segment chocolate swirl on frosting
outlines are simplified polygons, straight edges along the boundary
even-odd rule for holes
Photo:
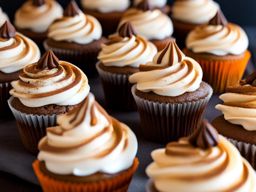
[[[143,11],[147,11],[152,9],[148,1],[149,0],[142,0],[141,2],[136,5],[136,8]]]
[[[41,58],[37,63],[37,68],[41,70],[49,69],[58,68],[59,64],[59,60],[51,50],[49,51],[47,51]]]
[[[16,33],[16,30],[12,24],[7,20],[8,21],[4,21],[6,22],[1,26],[0,31],[0,37],[4,39],[9,39],[15,37]]]
[[[240,84],[243,85],[250,85],[256,87],[256,71],[251,74],[246,78],[245,79],[240,81]]]
[[[80,11],[81,11],[78,6],[76,2],[73,0],[70,1],[70,2],[64,11],[64,14],[62,14],[66,17],[73,17],[77,15],[79,15]]]
[[[130,22],[127,22],[125,23],[119,27],[118,32],[121,37],[127,37],[131,38],[131,37],[136,35],[136,34]]]
[[[39,7],[45,4],[45,0],[33,0],[32,2],[34,3],[31,3],[35,6]]]
[[[214,17],[209,21],[209,25],[220,25],[225,26],[229,23],[228,22],[226,18],[221,10],[222,9],[219,9]]]

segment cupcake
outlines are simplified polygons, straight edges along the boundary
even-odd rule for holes
[[[177,140],[181,137],[189,135],[194,131],[201,119],[207,104],[212,94],[212,88],[206,83],[202,81],[203,74],[200,65],[193,59],[184,55],[175,42],[170,42],[164,49],[155,56],[152,62],[140,66],[140,72],[133,74],[129,79],[130,83],[135,84],[132,88],[132,93],[136,102],[140,116],[142,133],[146,139],[160,143],[164,143]]]
[[[106,103],[110,109],[126,110],[127,111],[136,109],[136,105],[132,96],[131,91],[132,84],[129,83],[129,76],[139,71],[140,64],[146,63],[153,60],[154,55],[157,53],[157,49],[153,44],[134,32],[132,25],[129,23],[124,23],[119,29],[117,34],[109,36],[109,40],[107,44],[102,44],[102,51],[100,52],[98,57],[99,61],[97,67],[102,83],[105,95],[105,99]]]
[[[174,0],[174,3],[172,7],[172,15],[171,17],[173,22],[174,28],[174,37],[176,38],[178,45],[179,45],[183,48],[185,45],[185,40],[190,31],[191,31],[198,26],[206,24],[215,16],[219,8],[219,5],[212,0]]]
[[[5,21],[9,20],[9,19],[6,13],[5,14],[0,6],[0,26],[2,26],[5,22]]]
[[[216,109],[220,110],[223,114],[223,116],[217,117],[213,122],[213,124],[219,132],[221,134],[229,139],[239,150],[244,157],[251,163],[254,168],[256,168],[256,160],[255,156],[256,152],[256,127],[255,129],[256,121],[256,104],[255,106],[256,98],[256,71],[239,84],[235,86],[228,88],[226,93],[222,94],[220,98],[223,102],[223,104],[217,104]]]
[[[125,13],[120,22],[119,27],[123,25],[124,23],[129,22],[132,24],[136,33],[144,37],[154,43],[158,49],[158,50],[162,50],[169,42],[175,40],[170,36],[172,36],[173,30],[173,25],[171,19],[165,14],[158,9],[152,9],[148,1],[149,0],[143,0],[135,7],[130,9]]]
[[[199,62],[203,70],[204,74],[204,80],[210,84],[213,88],[216,93],[220,93],[224,92],[228,86],[232,86],[237,84],[241,79],[243,75],[250,57],[250,53],[247,49],[249,44],[248,38],[246,34],[242,28],[237,25],[230,23],[228,23],[225,17],[220,10],[219,10],[213,19],[206,25],[197,28],[190,33],[186,41],[186,49],[184,50],[185,54],[193,58]]]
[[[129,8],[130,4],[130,0],[81,0],[81,3],[84,9],[84,12],[97,18],[101,24],[103,29],[103,33],[105,37],[116,32],[116,30],[124,11],[125,11]]]
[[[159,9],[164,13],[168,15],[168,13],[169,15],[171,11],[171,7],[168,5],[167,4],[167,0],[148,0],[149,5],[154,9]],[[139,3],[143,1],[144,0],[134,0],[134,4],[135,6],[139,4]]]
[[[179,192],[225,192],[229,191],[252,192],[256,191],[256,177],[255,172],[248,162],[242,158],[237,149],[228,141],[223,137],[219,135],[216,131],[209,123],[204,121],[199,128],[190,137],[182,138],[178,141],[169,143],[165,148],[156,150],[152,152],[153,163],[152,163],[147,167],[146,172],[151,179],[147,187],[147,192],[168,192],[172,191]]]
[[[11,117],[11,113],[9,109],[7,101],[10,97],[9,92],[11,88],[11,82],[18,79],[22,68],[26,65],[36,62],[40,57],[40,53],[39,49],[35,43],[31,40],[23,35],[19,33],[17,33],[13,25],[9,21],[5,21],[5,22],[0,28],[0,58],[1,62],[0,69],[0,117],[2,118]]]
[[[62,7],[54,0],[28,0],[16,11],[15,16],[15,22],[14,20],[15,26],[16,26],[18,31],[34,40],[37,43],[42,47],[42,42],[46,39],[47,35],[47,31],[50,24],[61,17],[63,12]]]
[[[88,94],[87,98],[78,108],[71,111],[67,114],[58,116],[57,121],[59,126],[47,128],[47,135],[39,143],[39,151],[38,159],[33,164],[33,168],[44,191],[53,192],[126,192],[133,176],[138,166],[138,160],[136,156],[138,145],[136,137],[132,131],[126,125],[111,117],[105,111],[95,100],[93,94]]]
[[[100,24],[97,19],[89,15],[84,14],[77,5],[75,1],[71,0],[69,4],[65,10],[63,17],[55,22],[49,27],[48,38],[44,43],[45,50],[52,50],[60,59],[68,61],[75,64],[84,71],[85,71],[87,75],[92,76],[96,74],[96,68],[97,56],[101,48],[101,44],[105,42],[105,38],[102,37],[102,29]]]
[[[32,153],[37,154],[37,146],[40,139],[45,135],[45,131],[47,127],[56,125],[56,115],[64,114],[79,106],[79,104],[85,100],[89,92],[89,87],[87,78],[81,70],[72,64],[65,61],[59,61],[57,57],[51,51],[47,51],[38,62],[28,65],[24,68],[17,81],[13,81],[11,84],[13,88],[10,92],[12,96],[9,101],[9,105],[16,119],[19,132],[23,143],[26,149]]]

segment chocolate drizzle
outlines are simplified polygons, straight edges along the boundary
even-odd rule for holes
[[[66,8],[64,12],[64,16],[69,17],[73,17],[77,15],[79,15],[80,10],[77,4],[74,0],[71,0],[67,7]]]
[[[33,0],[32,3],[33,5],[39,7],[45,4],[45,0]]]
[[[252,86],[256,87],[256,71],[251,74],[245,79],[240,81],[240,85],[247,85],[248,84]]]
[[[148,1],[149,0],[143,0],[135,7],[138,9],[143,11],[147,11],[152,9]]]
[[[204,149],[208,149],[212,147],[217,146],[218,144],[219,139],[218,138],[218,134],[216,130],[214,128],[207,120],[203,120],[200,126],[189,138],[189,140],[190,144],[194,146],[194,147],[198,147]]]
[[[222,11],[219,9],[214,17],[209,21],[209,25],[220,25],[225,26],[229,23],[228,22]]]
[[[1,26],[0,31],[0,37],[4,39],[8,39],[13,38],[16,34],[16,30],[12,24],[8,21],[7,21]]]
[[[47,51],[41,58],[37,63],[37,69],[43,70],[45,69],[49,69],[58,68],[59,64],[59,60],[52,51]]]
[[[127,37],[131,38],[132,36],[136,35],[136,34],[130,22],[125,22],[127,23],[122,24],[119,29],[118,32],[121,37]]]

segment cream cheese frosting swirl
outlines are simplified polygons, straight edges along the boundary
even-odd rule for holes
[[[130,0],[81,0],[81,2],[84,8],[87,9],[95,10],[103,13],[116,12],[116,11],[119,12],[125,11],[130,5]]]
[[[65,115],[58,116],[57,121],[59,126],[50,128],[47,129],[47,136],[40,141],[39,146],[39,152],[38,159],[44,162],[48,171],[53,173],[62,175],[89,176],[96,173],[115,174],[125,170],[131,167],[134,161],[138,146],[136,137],[132,131],[125,125],[110,117],[100,105],[95,100],[93,95],[89,94],[85,101],[81,105],[78,109],[72,111]]]
[[[162,8],[163,7],[167,4],[167,0],[148,0],[149,5],[154,8]],[[144,0],[134,0],[134,4],[137,5]]]
[[[32,0],[29,0],[24,3],[20,9],[18,9],[15,15],[15,24],[18,28],[25,29],[29,29],[35,32],[41,33],[46,32],[49,26],[57,19],[61,18],[62,16],[63,10],[61,6],[54,0],[44,0],[43,4],[39,6],[34,5]]]
[[[124,23],[119,30],[119,34],[116,34],[109,37],[109,43],[102,45],[102,50],[98,57],[102,64],[106,66],[123,67],[129,66],[130,67],[138,68],[141,64],[146,63],[153,60],[154,55],[157,53],[157,49],[154,44],[148,41],[142,37],[138,35],[136,35],[130,23]]]
[[[196,61],[191,58],[185,56],[178,47],[175,42],[170,42],[165,49],[160,52],[154,57],[153,62],[150,62],[140,67],[141,71],[130,76],[129,81],[132,83],[136,83],[137,90],[144,92],[148,92],[152,91],[156,94],[163,96],[170,96],[172,97],[179,96],[187,92],[194,92],[199,88],[202,81],[202,70],[200,66]]]
[[[208,23],[208,21],[214,17],[219,8],[218,4],[211,0],[176,0],[173,5],[172,10],[172,16],[173,18],[187,23],[198,24],[203,24]]]
[[[195,146],[190,143],[190,138],[182,138],[177,142],[169,143],[165,149],[159,149],[152,152],[153,163],[148,166],[146,170],[147,175],[151,178],[156,188],[159,192],[167,192],[171,191],[182,192],[211,192],[215,191],[222,192],[232,191],[247,192],[252,192],[256,191],[256,176],[254,170],[246,160],[242,158],[238,150],[228,141],[223,136],[218,136],[218,142],[216,146],[209,147],[205,149]],[[210,130],[206,130],[200,133],[202,135],[206,134]],[[211,137],[205,137],[204,142]]]
[[[10,92],[11,95],[19,99],[24,106],[31,107],[40,107],[52,104],[64,106],[80,104],[87,96],[89,92],[89,87],[87,78],[81,70],[75,66],[67,62],[63,61],[59,61],[51,51],[47,51],[44,55],[37,63],[26,66],[23,71],[18,80],[11,83],[13,88]]]
[[[18,71],[22,69],[25,65],[33,63],[38,61],[40,57],[40,53],[39,49],[35,43],[33,41],[19,33],[18,32],[17,34],[15,29],[9,21],[6,21],[2,26],[0,29],[0,56],[1,60],[0,71],[4,73],[13,73]]]
[[[7,19],[8,21],[9,19],[6,13],[5,14],[0,6],[0,25],[1,27],[3,23],[4,25],[4,23]]]

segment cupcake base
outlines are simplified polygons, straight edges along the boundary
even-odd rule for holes
[[[76,192],[127,192],[130,183],[132,179],[132,177],[137,169],[139,163],[137,157],[134,161],[133,165],[128,169],[117,174],[109,178],[100,180],[101,181],[81,182],[79,178],[79,182],[71,181],[63,181],[56,178],[52,176],[50,176],[44,173],[40,168],[40,161],[36,160],[33,164],[33,168],[36,175],[44,191],[51,192],[71,192],[69,191]]]
[[[171,37],[168,37],[162,40],[150,40],[157,48],[158,51],[160,51],[164,49],[170,41],[175,41],[175,39]]]

